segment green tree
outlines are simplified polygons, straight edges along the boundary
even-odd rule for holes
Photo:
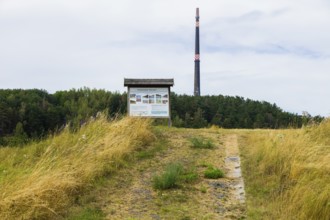
[[[192,127],[195,128],[200,128],[205,127],[207,126],[207,122],[204,118],[203,116],[203,112],[201,108],[198,108],[196,112],[194,114],[192,122]]]

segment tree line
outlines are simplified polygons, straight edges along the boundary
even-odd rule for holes
[[[50,94],[46,90],[31,89],[33,90],[13,89],[0,90],[0,145],[15,145],[23,143],[30,139],[37,139],[61,129],[64,126],[68,126],[73,130],[77,129],[90,118],[96,116],[98,112],[106,112],[111,117],[126,114],[127,104],[127,94],[97,89],[82,88],[65,91],[60,91]],[[300,127],[312,120],[318,122],[324,118],[318,116],[314,117],[308,116],[303,116],[286,112],[281,109],[274,104],[236,97],[219,95],[215,96],[202,96],[198,97],[171,93],[171,109],[173,125],[178,127],[199,128],[214,125],[225,128],[277,128]]]
[[[197,97],[193,96],[172,94],[171,99],[173,124],[176,126],[183,127],[198,128],[210,125],[216,125],[225,128],[246,128],[250,129],[257,128],[268,128],[272,129],[283,128],[298,128],[305,124],[312,122],[319,122],[323,120],[323,118],[319,116],[313,117],[309,115],[300,115],[287,112],[284,111],[275,104],[263,101],[256,101],[237,96],[226,96],[220,95],[214,96],[203,96]]]

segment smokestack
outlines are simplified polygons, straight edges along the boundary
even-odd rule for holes
[[[200,96],[200,58],[199,41],[199,8],[196,8],[196,25],[195,42],[195,63],[194,80],[194,95],[196,96]]]

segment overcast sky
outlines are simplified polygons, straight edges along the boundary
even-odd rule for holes
[[[123,78],[174,78],[175,84],[172,90],[180,94],[193,94],[194,56],[195,7],[200,7],[201,59],[201,95],[224,95],[237,96],[274,103],[286,111],[301,114],[303,110],[315,115],[330,116],[330,0],[324,0],[194,0],[16,0],[0,0],[0,88],[35,88],[44,89],[51,93],[59,90],[86,87],[124,92]]]

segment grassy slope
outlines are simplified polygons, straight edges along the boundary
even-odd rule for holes
[[[249,219],[327,219],[330,212],[330,176],[329,172],[330,150],[330,121],[326,122],[319,126],[298,130],[259,130],[241,131],[237,130],[156,128],[150,129],[150,121],[131,119],[127,118],[109,124],[103,117],[84,127],[76,134],[65,131],[59,135],[38,143],[33,143],[23,148],[0,148],[0,219],[60,219],[69,217],[69,219],[150,219],[154,218],[169,219],[203,219],[234,218],[244,217],[244,207],[231,204],[229,190],[231,186],[229,179],[207,180],[202,176],[208,164],[224,170],[224,140],[226,135],[234,133],[239,135],[244,174],[247,192],[248,214]],[[152,189],[153,176],[162,173],[167,165],[172,163],[181,163],[188,176],[197,174],[197,179],[192,181],[184,180],[177,188],[164,191]],[[203,136],[213,141],[214,149],[196,149],[190,147],[190,139],[195,136]]]
[[[327,121],[319,126],[301,129],[302,130],[261,130],[244,132],[241,142],[241,153],[243,156],[243,173],[246,185],[248,208],[248,215],[250,219],[306,219],[325,220],[329,219],[330,213],[330,121]]]
[[[125,159],[135,150],[144,146],[154,140],[154,136],[150,131],[150,121],[127,118],[114,122],[110,123],[102,117],[82,128],[78,133],[73,134],[68,131],[64,131],[59,135],[48,139],[39,143],[33,143],[23,148],[0,148],[0,219],[58,219],[67,214],[68,207],[72,206],[78,197],[90,188],[91,184],[100,178],[117,170]]]
[[[190,219],[196,217],[203,219],[218,219],[218,216],[229,215],[242,215],[241,207],[230,204],[224,205],[231,196],[227,188],[220,188],[217,184],[229,187],[230,180],[204,180],[204,171],[210,166],[223,169],[224,163],[224,150],[221,133],[217,130],[170,129],[161,127],[151,129],[150,121],[128,118],[110,123],[102,118],[88,124],[75,134],[65,131],[58,135],[38,143],[33,143],[22,148],[0,148],[0,219],[68,219],[72,220],[93,219],[128,219],[132,218],[145,219],[157,218],[168,219]],[[155,175],[161,174],[166,166],[174,163],[182,165],[183,171],[175,188],[163,191],[154,189],[152,185]],[[196,136],[204,137],[208,145],[215,145],[210,149],[191,148],[190,139]],[[234,211],[225,213],[226,208]]]

